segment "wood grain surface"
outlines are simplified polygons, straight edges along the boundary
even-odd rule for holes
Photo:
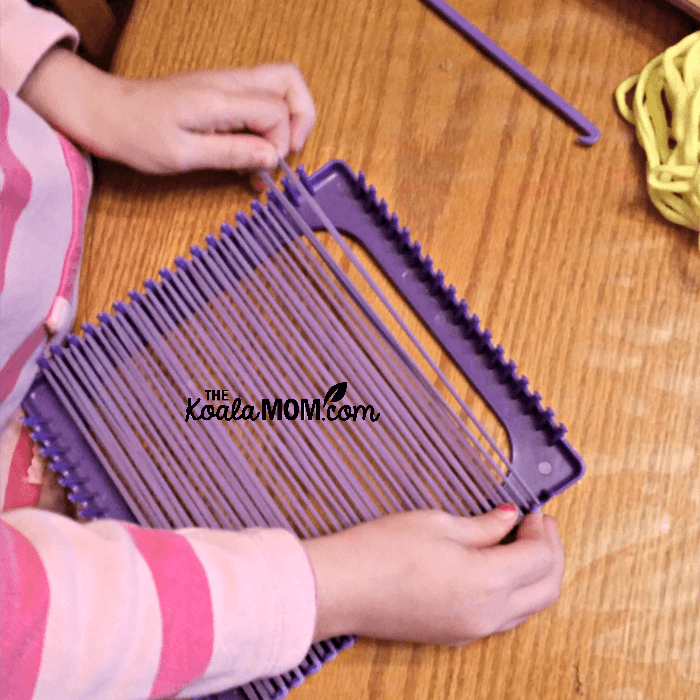
[[[613,0],[454,0],[456,8],[602,128],[601,142],[589,149],[577,146],[575,132],[417,0],[206,1],[137,0],[112,70],[132,76],[161,76],[187,70],[294,60],[301,68],[317,101],[318,122],[303,153],[289,161],[311,170],[336,157],[363,171],[490,330],[570,430],[569,439],[587,462],[587,477],[545,508],[557,518],[568,555],[563,591],[559,602],[513,631],[458,649],[361,640],[292,693],[293,700],[559,699],[620,700],[700,700],[700,257],[697,234],[666,222],[649,202],[645,185],[645,160],[632,129],[615,112],[612,95],[617,84],[696,28],[691,20],[665,2]],[[87,321],[180,254],[250,204],[252,195],[244,179],[228,173],[198,173],[164,179],[139,175],[112,164],[100,163],[88,222],[78,322]]]

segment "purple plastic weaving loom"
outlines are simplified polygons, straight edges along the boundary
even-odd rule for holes
[[[192,260],[176,259],[176,271],[161,270],[161,282],[147,281],[145,294],[131,292],[130,303],[115,302],[113,314],[99,314],[99,326],[85,325],[83,338],[73,336],[42,363],[42,372],[24,404],[32,434],[85,518],[110,517],[159,528],[202,527],[239,529],[250,526],[286,527],[302,537],[324,534],[392,512],[435,507],[466,515],[486,512],[506,501],[516,502],[524,514],[534,510],[583,476],[584,463],[564,438],[565,431],[504,354],[443,279],[375,193],[341,161],[332,161],[310,176],[289,174],[284,193],[271,188],[266,206],[254,201],[252,217],[238,213],[236,229],[225,223],[220,237],[208,236],[206,249],[192,248]],[[425,368],[388,327],[331,254],[335,240],[323,245],[312,229],[334,231],[336,226],[360,243],[471,384],[504,429],[507,446],[489,432],[453,388],[442,388],[445,378],[433,363]],[[222,700],[269,700],[281,698],[354,640],[342,637],[312,646],[304,662],[294,671],[210,697]],[[208,416],[233,417],[233,405],[205,394],[211,388],[224,388],[251,411],[267,412],[259,420],[197,419],[204,404],[212,405]],[[202,398],[185,422],[186,408]]]

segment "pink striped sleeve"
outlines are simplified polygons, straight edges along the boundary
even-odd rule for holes
[[[213,616],[208,582],[203,567],[186,538],[173,533],[147,530],[131,526],[127,526],[135,546],[146,561],[153,577],[158,596],[162,626],[162,644],[157,674],[149,697],[155,698],[174,694],[186,685],[200,678],[210,663],[213,645]]]
[[[258,677],[285,671],[301,662],[311,642],[315,617],[314,575],[299,540],[284,530],[251,530],[238,533],[197,529],[172,532],[143,529],[109,520],[82,525],[62,516],[34,509],[21,509],[3,514],[1,629],[4,674],[7,659],[26,658],[29,673],[16,697],[38,700],[60,697],[75,700],[140,700],[182,693],[183,697],[225,690]]]
[[[72,298],[74,285],[78,277],[82,248],[82,235],[91,191],[92,181],[90,171],[86,164],[85,159],[63,135],[57,134],[70,178],[72,187],[72,229],[56,294],[57,298],[62,298],[68,301]]]
[[[36,375],[36,360],[51,336],[55,343],[71,329],[77,303],[77,283],[82,247],[83,229],[91,187],[91,172],[88,161],[67,141],[17,97],[0,88],[0,242],[0,430],[4,429],[10,416],[14,414]]]
[[[27,335],[22,342],[9,357],[4,365],[0,369],[0,402],[5,402],[8,397],[15,388],[19,381],[23,371],[29,361],[34,358],[38,349],[44,345],[47,335],[43,322],[34,328],[32,332]],[[24,389],[28,389],[27,385]]]
[[[31,174],[25,166],[17,157],[10,147],[8,137],[8,129],[10,109],[9,97],[4,90],[0,90],[0,168],[4,185],[0,191],[0,293],[5,285],[5,271],[12,238],[14,234],[16,223],[30,199],[32,184]]]
[[[76,30],[67,22],[56,14],[32,6],[25,0],[0,0],[0,85],[11,93],[17,94],[33,69],[49,49],[65,40],[74,51],[77,47],[79,38]]]
[[[36,550],[27,537],[4,521],[0,521],[0,618],[2,622],[0,641],[0,685],[3,697],[15,700],[31,700],[35,687],[41,662],[49,602],[49,590],[45,570]]]

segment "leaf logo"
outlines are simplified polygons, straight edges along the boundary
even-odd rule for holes
[[[343,399],[346,393],[347,387],[347,382],[340,382],[329,388],[325,396],[323,405],[325,409],[325,407],[329,402],[333,403],[339,401]]]

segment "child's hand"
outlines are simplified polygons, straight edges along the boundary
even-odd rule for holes
[[[378,638],[457,645],[514,627],[536,612],[552,604],[559,596],[564,564],[564,553],[554,518],[540,514],[526,516],[520,525],[516,541],[506,545],[497,544],[515,524],[516,512],[500,510],[471,519],[457,517],[438,511],[419,511],[385,517],[330,536],[303,542],[316,573],[318,608],[315,641],[350,633]]]
[[[271,64],[233,70],[204,71],[151,80],[134,80],[104,73],[65,49],[56,48],[43,59],[23,86],[20,96],[59,130],[95,154],[124,163],[143,172],[168,173],[209,168],[243,170],[274,167],[288,152],[300,150],[315,121],[315,109],[313,99],[298,68],[290,64]]]
[[[195,72],[158,80],[127,81],[124,85],[124,111],[131,128],[126,129],[120,151],[129,165],[143,171],[162,173],[208,168],[246,170],[276,168],[279,159],[301,149],[315,121],[314,102],[298,68],[290,64],[266,64],[252,68]]]

